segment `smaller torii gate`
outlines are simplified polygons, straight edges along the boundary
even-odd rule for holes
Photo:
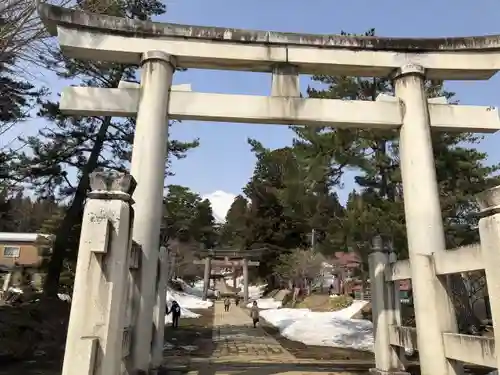
[[[231,267],[233,270],[233,287],[235,287],[235,276],[234,274],[237,268],[241,267],[243,271],[243,298],[245,303],[247,303],[249,299],[249,287],[248,266],[260,266],[260,261],[251,260],[261,256],[263,249],[254,249],[241,251],[229,249],[208,249],[196,251],[200,259],[192,261],[195,264],[201,264],[205,266],[204,271],[204,278],[203,299],[208,298],[208,292],[212,267]]]

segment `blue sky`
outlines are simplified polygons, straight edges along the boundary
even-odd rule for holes
[[[493,0],[472,1],[468,0],[373,1],[363,0],[338,1],[330,0],[231,0],[166,0],[168,12],[157,21],[178,23],[293,32],[334,34],[342,31],[360,33],[374,27],[380,36],[419,36],[426,37],[478,35],[500,33],[498,17],[500,13],[500,2]],[[199,137],[202,145],[190,153],[186,159],[174,163],[175,176],[169,179],[169,183],[182,184],[203,195],[219,190],[234,194],[238,194],[251,176],[255,161],[246,141],[248,137],[259,139],[266,147],[276,148],[291,144],[292,132],[283,126],[183,122],[172,127],[170,136],[176,139],[188,140]],[[174,75],[174,83],[192,83],[193,90],[207,92],[234,93],[268,95],[270,91],[271,75],[258,73],[191,70]],[[500,80],[495,77],[488,82],[451,82],[446,87],[455,92],[462,104],[499,106]],[[481,147],[490,155],[490,162],[500,162],[499,135],[487,136]],[[344,189],[338,192],[343,199],[353,187],[351,174],[346,176]],[[56,82],[50,74],[45,77],[54,92],[60,91],[64,84]],[[31,133],[36,131],[36,121],[23,126],[23,131]],[[308,77],[302,77],[301,84],[304,91],[310,81]]]
[[[379,36],[458,36],[500,33],[498,18],[500,3],[487,0],[481,2],[481,6],[469,0],[409,1],[404,2],[388,0],[379,1],[357,0],[344,1],[324,0],[255,0],[249,1],[211,0],[169,0],[167,14],[160,19],[164,21],[190,24],[311,33],[337,33],[343,30],[350,32],[363,32],[374,26]],[[209,193],[217,189],[237,194],[252,174],[255,160],[246,143],[247,137],[257,138],[270,148],[276,148],[290,144],[292,137],[291,131],[281,126],[186,122],[174,126],[171,132],[172,136],[183,139],[201,137],[201,147],[190,154],[188,158],[175,164],[176,177],[172,178],[172,182],[184,184],[201,193]],[[191,70],[175,76],[177,83],[192,83],[194,90],[226,93],[269,94],[271,78],[269,74]],[[499,105],[500,83],[497,78],[486,82],[456,82],[449,85],[464,104]],[[500,161],[500,152],[496,150],[494,140],[499,141],[499,136],[491,136],[483,145],[494,161]],[[353,187],[348,177],[341,195],[345,196]],[[310,81],[309,77],[302,77],[302,85],[304,90]]]

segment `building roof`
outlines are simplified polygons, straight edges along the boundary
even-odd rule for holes
[[[47,234],[33,233],[25,233],[5,232],[0,232],[0,241],[5,242],[34,242],[38,240],[50,240],[52,236]]]

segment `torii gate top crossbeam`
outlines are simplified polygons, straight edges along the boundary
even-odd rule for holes
[[[58,35],[62,50],[70,57],[134,64],[138,64],[144,52],[155,50],[161,50],[175,56],[179,67],[259,71],[270,72],[276,64],[291,64],[297,67],[299,73],[312,74],[334,74],[356,76],[386,76],[395,69],[409,63],[419,64],[426,69],[428,79],[487,79],[500,70],[500,35],[447,38],[393,38],[303,34],[175,24],[141,21],[82,12],[40,3],[39,12],[51,35]]]

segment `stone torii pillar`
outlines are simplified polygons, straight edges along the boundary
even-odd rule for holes
[[[212,260],[210,256],[207,256],[204,261],[204,277],[203,292],[202,299],[205,300],[208,298],[208,292],[210,284],[211,266],[211,260]]]
[[[428,103],[424,88],[425,71],[423,67],[413,64],[408,64],[397,70],[393,76],[395,92],[403,107],[403,124],[400,131],[400,155],[409,256],[411,268],[416,323],[418,330],[418,346],[422,375],[441,374],[445,375],[460,374],[461,370],[457,362],[447,360],[441,332],[457,332],[457,327],[452,302],[447,294],[445,281],[436,279],[433,268],[432,255],[446,250],[445,241],[431,137],[429,118]]]
[[[232,280],[233,284],[233,288],[236,289],[237,287],[237,278],[236,274],[237,270],[237,267],[233,266],[232,269],[233,275]]]
[[[261,262],[257,261],[251,261],[247,258],[245,257],[238,263],[242,266],[243,280],[243,297],[244,303],[248,303],[249,301],[249,276],[248,267],[251,266],[259,266]]]
[[[168,252],[166,247],[162,246],[161,245],[159,253],[157,272],[156,295],[155,293],[156,300],[153,317],[154,329],[151,357],[152,367],[156,369],[161,366],[163,359],[164,337],[166,303],[167,284],[168,280]]]
[[[137,181],[137,187],[134,194],[135,206],[135,218],[133,230],[133,240],[141,246],[142,258],[139,279],[139,293],[136,297],[134,303],[137,314],[134,326],[132,354],[133,358],[133,365],[136,370],[145,372],[149,371],[153,326],[153,307],[155,303],[155,285],[160,237],[160,226],[162,214],[162,206],[165,162],[167,154],[168,120],[167,116],[170,90],[175,64],[172,56],[160,51],[151,51],[145,53],[142,58],[141,93],[139,102],[131,165],[131,173]]]
[[[248,265],[248,260],[249,259],[245,258],[242,260],[243,276],[243,295],[244,303],[247,304],[249,300],[249,284]]]

